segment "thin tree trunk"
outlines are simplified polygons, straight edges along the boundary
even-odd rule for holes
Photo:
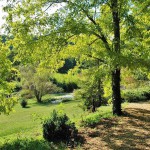
[[[95,101],[93,97],[92,99],[92,112],[95,112],[96,110]]]
[[[120,69],[117,64],[112,72],[112,92],[113,108],[113,114],[116,115],[120,115],[122,114],[121,109],[121,101],[120,84]],[[116,54],[120,54],[120,22],[118,6],[118,0],[111,0],[111,5],[113,21],[114,31],[114,52],[116,52]]]
[[[102,80],[98,79],[98,107],[100,107],[102,103],[102,99],[101,94],[102,94],[101,85],[101,81]]]
[[[42,98],[40,92],[35,89],[34,92],[36,98],[38,103],[41,103],[42,102]]]
[[[100,77],[98,80],[98,107],[100,107],[102,103],[102,96],[101,98],[102,90],[102,86],[101,88],[102,84]],[[100,61],[98,59],[98,69],[100,65]]]

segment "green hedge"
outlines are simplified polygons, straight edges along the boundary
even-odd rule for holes
[[[142,87],[144,88],[139,88],[131,90],[132,89],[128,90],[124,90],[122,93],[122,95],[123,101],[132,102],[145,101],[150,100],[150,87]]]

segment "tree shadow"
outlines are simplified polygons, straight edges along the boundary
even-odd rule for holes
[[[124,116],[110,119],[104,119],[93,129],[87,129],[86,133],[85,138],[86,136],[86,144],[84,145],[84,149],[91,149],[93,144],[93,149],[95,150],[99,150],[99,149],[103,150],[107,149],[122,150],[146,150],[150,149],[150,111],[145,109],[133,108],[127,108],[125,112],[124,111]]]
[[[133,119],[137,119],[144,122],[150,122],[150,111],[148,110],[136,108],[137,109],[132,108],[128,108],[127,108],[125,113],[124,111],[124,116],[125,116],[129,117]]]
[[[149,134],[148,133],[150,130],[150,126],[147,125],[150,125],[150,111],[144,109],[134,108],[127,108],[125,112],[123,113],[125,114],[122,119],[125,120],[122,122],[120,121],[116,127],[112,126],[109,130],[108,135],[107,133],[104,137],[104,141],[109,144],[108,145],[111,149],[128,150],[137,150],[148,149],[150,146],[150,145],[147,140],[148,139],[150,138]],[[121,118],[119,119],[121,120]]]

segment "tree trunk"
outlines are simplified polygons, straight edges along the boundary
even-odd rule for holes
[[[102,98],[101,96],[102,92],[101,85],[101,81],[102,80],[98,79],[98,106],[99,108],[102,104]]]
[[[121,109],[121,101],[120,84],[120,66],[119,68],[117,64],[112,72],[112,93],[113,109],[113,114],[116,115],[120,115],[122,114]],[[114,33],[114,51],[116,54],[120,54],[120,22],[118,6],[118,0],[111,0],[111,5],[113,21]]]
[[[102,104],[102,95],[101,97],[102,93],[102,83],[100,77],[98,80],[98,103],[97,107],[100,107]],[[98,69],[100,65],[100,63],[99,59],[98,61],[97,65],[98,63]]]
[[[95,101],[93,97],[92,99],[92,112],[95,112],[96,110]]]
[[[122,114],[121,109],[121,101],[120,86],[120,69],[117,69],[113,71],[112,74],[112,93],[113,91],[112,95],[113,109],[113,114],[116,115],[120,116]]]
[[[42,97],[40,93],[40,92],[35,89],[34,92],[36,98],[38,103],[42,103]]]

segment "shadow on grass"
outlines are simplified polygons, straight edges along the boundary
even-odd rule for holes
[[[135,109],[127,108],[125,113],[124,114],[125,116],[135,119],[137,119],[144,122],[150,122],[150,111],[148,110],[136,108],[138,109]]]
[[[25,106],[27,107],[23,107],[21,108],[27,109],[31,107],[29,106]]]
[[[97,150],[101,149],[102,150],[106,149],[123,150],[148,150],[150,147],[150,111],[145,109],[135,108],[127,108],[125,112],[123,117],[117,117],[113,119],[105,119],[100,123],[96,127],[95,129],[89,129],[89,128],[83,131],[82,134],[87,133],[83,136],[86,137],[86,142],[91,144],[85,144],[84,147],[86,149],[92,149],[92,145],[94,145],[94,149]]]

